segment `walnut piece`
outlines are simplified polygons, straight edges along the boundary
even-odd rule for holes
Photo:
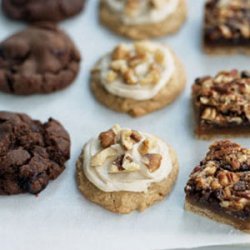
[[[149,139],[145,139],[141,144],[138,150],[141,155],[145,155],[150,153],[150,150],[155,147],[156,143],[155,140]]]
[[[143,156],[143,162],[148,169],[151,173],[156,171],[160,166],[161,165],[162,157],[160,154],[147,154]]]
[[[131,150],[134,144],[139,142],[141,139],[142,138],[140,134],[139,133],[139,132],[132,130],[122,130],[121,133],[121,144],[125,149],[126,150]]]
[[[138,171],[140,169],[140,165],[132,161],[132,158],[128,155],[121,155],[113,162],[109,170],[109,173],[113,174],[122,173],[126,173]]]
[[[116,136],[115,132],[111,129],[110,130],[103,132],[99,135],[100,145],[101,143],[102,148],[107,148],[114,144],[115,144],[115,140]]]

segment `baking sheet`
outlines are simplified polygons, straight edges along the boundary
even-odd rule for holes
[[[65,171],[56,181],[51,182],[47,189],[37,197],[30,195],[22,195],[6,197],[0,197],[0,239],[1,249],[8,250],[40,250],[44,249],[57,250],[100,249],[104,250],[151,249],[164,249],[238,243],[250,243],[250,236],[235,230],[228,226],[218,224],[207,219],[185,212],[183,208],[184,200],[184,187],[190,172],[197,163],[204,157],[210,142],[196,140],[193,135],[192,111],[190,104],[190,87],[194,79],[205,74],[215,74],[218,70],[238,68],[245,69],[249,66],[249,57],[240,56],[208,57],[201,52],[200,43],[203,0],[189,0],[189,18],[184,28],[176,36],[159,39],[171,45],[185,65],[188,75],[188,84],[184,93],[174,104],[163,110],[138,119],[133,119],[128,116],[112,112],[96,102],[90,93],[88,85],[89,71],[98,58],[124,39],[114,35],[100,26],[97,17],[97,0],[89,0],[85,12],[81,15],[60,24],[72,37],[79,48],[84,59],[81,67],[81,71],[76,82],[69,88],[58,93],[45,96],[18,97],[0,93],[0,109],[27,113],[33,117],[44,121],[51,116],[61,121],[71,134],[72,144],[72,155]],[[176,187],[169,198],[142,213],[134,213],[122,216],[110,213],[84,199],[77,189],[75,181],[75,163],[83,145],[89,138],[110,127],[115,123],[119,123],[123,126],[150,132],[159,136],[173,146],[178,153],[180,164],[180,173]],[[25,25],[6,19],[0,11],[0,40],[21,29]],[[250,141],[246,139],[236,139],[242,145],[250,147]]]

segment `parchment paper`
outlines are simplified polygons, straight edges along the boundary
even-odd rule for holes
[[[0,249],[7,250],[81,250],[86,249],[118,250],[163,249],[204,246],[217,244],[250,243],[250,236],[235,230],[228,226],[222,225],[184,211],[184,187],[190,172],[197,163],[204,157],[210,142],[196,140],[193,135],[192,112],[190,102],[190,87],[196,77],[208,74],[214,74],[219,70],[236,68],[245,69],[249,68],[249,57],[241,56],[225,56],[209,57],[202,53],[200,45],[202,22],[202,10],[203,0],[189,0],[189,19],[181,32],[171,37],[159,39],[171,45],[186,66],[188,77],[188,83],[185,92],[174,104],[163,110],[138,119],[133,119],[128,116],[112,112],[96,102],[89,91],[89,71],[97,59],[124,39],[112,34],[98,24],[97,13],[97,0],[89,0],[85,12],[78,16],[60,24],[72,37],[79,48],[83,57],[81,71],[76,82],[69,88],[58,93],[44,96],[18,97],[0,93],[0,109],[14,111],[25,112],[35,118],[45,121],[51,116],[61,121],[71,134],[72,142],[72,155],[65,171],[56,181],[51,182],[49,186],[37,197],[30,195],[22,195],[6,197],[0,197]],[[180,164],[180,173],[176,187],[169,198],[142,213],[134,213],[122,216],[110,213],[84,199],[77,189],[75,179],[75,163],[83,145],[89,138],[110,127],[115,123],[119,123],[123,126],[150,132],[159,136],[173,146],[178,153]],[[21,29],[26,25],[5,18],[0,11],[0,40]],[[246,139],[237,139],[242,145],[250,147],[250,141]]]

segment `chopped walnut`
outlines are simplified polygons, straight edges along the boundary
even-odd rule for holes
[[[118,45],[114,50],[112,54],[112,58],[114,61],[119,60],[127,60],[127,59],[129,56],[129,51],[126,46],[125,46],[121,44],[122,45]]]
[[[151,173],[156,171],[160,166],[161,165],[162,157],[160,154],[146,154],[145,156],[144,154],[143,161],[145,165]]]
[[[116,136],[115,132],[111,129],[110,130],[103,132],[99,135],[100,145],[101,143],[102,148],[107,148],[114,144],[115,144],[115,140]]]
[[[139,132],[132,130],[123,130],[121,133],[121,145],[127,150],[133,149],[132,148],[134,144],[139,142],[141,139],[142,138],[140,134],[139,133]]]
[[[114,174],[123,172],[124,173],[134,172],[139,170],[140,169],[140,165],[134,162],[133,161],[131,157],[127,155],[121,155],[113,162],[109,170],[109,174],[110,173]]]
[[[105,79],[107,83],[111,84],[117,80],[121,80],[124,84],[133,85],[153,85],[153,86],[159,82],[162,73],[166,66],[165,63],[165,55],[163,49],[152,46],[149,42],[142,41],[136,42],[130,46],[127,46],[123,44],[117,46],[111,54],[111,60],[107,74]]]
[[[150,151],[155,145],[155,141],[151,139],[145,139],[141,144],[139,148],[139,151],[141,155],[145,155],[150,153]]]

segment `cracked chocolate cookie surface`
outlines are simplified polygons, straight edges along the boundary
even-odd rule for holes
[[[71,84],[75,78],[79,70],[80,54],[71,40],[64,32],[58,29],[55,25],[47,23],[40,23],[26,29],[14,35],[0,43],[0,91],[22,95],[28,95],[42,93],[44,94],[56,91],[64,88]]]
[[[85,0],[27,0],[2,0],[2,7],[7,16],[13,19],[26,21],[30,22],[37,21],[60,21],[75,15],[81,12],[84,6]]]
[[[69,135],[59,122],[51,118],[46,123],[42,123],[37,120],[33,120],[28,116],[24,114],[5,112],[0,112],[0,195],[6,195],[24,193],[29,193],[36,194],[42,191],[48,184],[50,180],[54,180],[62,173],[65,168],[64,164],[70,158],[70,139]]]

